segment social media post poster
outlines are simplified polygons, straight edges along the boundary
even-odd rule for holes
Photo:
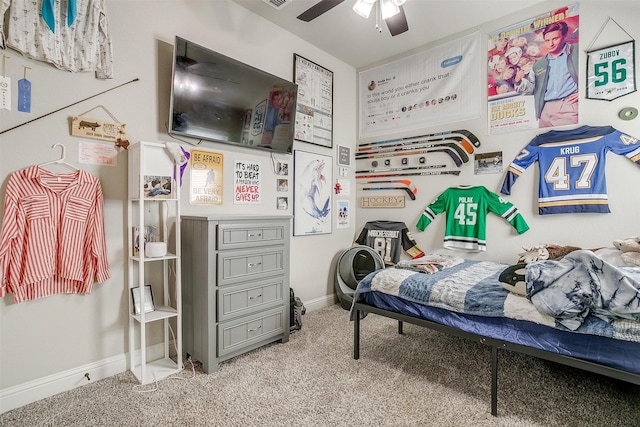
[[[481,117],[481,86],[480,35],[479,31],[469,35],[395,61],[359,73],[359,138],[376,137],[382,135],[422,129],[438,125]]]

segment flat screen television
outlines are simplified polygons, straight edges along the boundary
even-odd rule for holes
[[[280,153],[291,153],[293,148],[297,85],[291,82],[243,63],[197,44],[176,36],[174,48],[170,106],[169,134]]]

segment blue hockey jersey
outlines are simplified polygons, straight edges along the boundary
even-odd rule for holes
[[[501,189],[502,194],[509,195],[516,180],[526,169],[537,161],[540,167],[538,201],[539,214],[578,213],[594,212],[599,213],[609,213],[605,173],[606,155],[609,151],[626,157],[640,166],[640,144],[637,139],[619,131],[610,126],[594,127],[588,125],[570,130],[552,131],[536,136],[516,157],[508,167]]]

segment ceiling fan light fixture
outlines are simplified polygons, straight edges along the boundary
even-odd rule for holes
[[[379,0],[380,4],[382,19],[385,20],[394,16],[400,12],[399,8],[394,1],[390,0]]]
[[[359,15],[366,19],[369,18],[372,9],[375,2],[375,0],[374,1],[368,0],[357,0],[354,6],[353,5],[353,10]]]

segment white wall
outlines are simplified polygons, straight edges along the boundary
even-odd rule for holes
[[[229,1],[157,1],[109,0],[107,6],[115,53],[115,80],[97,81],[92,74],[71,74],[8,51],[7,75],[21,79],[24,65],[32,68],[27,73],[33,85],[32,114],[0,111],[1,131],[136,78],[141,80],[0,135],[0,197],[3,201],[7,178],[12,171],[56,158],[60,152],[51,148],[54,143],[65,143],[68,161],[77,159],[78,138],[70,136],[67,119],[102,104],[127,126],[127,138],[132,141],[170,140],[165,131],[168,114],[171,45],[176,34],[281,77],[292,79],[293,53],[298,53],[334,71],[334,143],[356,147],[356,70]],[[16,305],[10,295],[0,302],[0,412],[11,408],[7,404],[24,403],[67,388],[85,384],[84,371],[93,369],[92,380],[126,369],[127,336],[126,247],[129,241],[126,225],[126,152],[121,152],[116,167],[80,166],[101,179],[104,191],[107,241],[112,279],[96,286],[91,296],[59,295]],[[518,237],[496,217],[489,220],[489,251],[479,257],[511,262],[523,245],[549,241],[588,247],[609,245],[611,239],[639,234],[637,222],[640,212],[636,186],[636,167],[618,156],[610,156],[608,171],[612,214],[538,217],[535,208],[535,171],[529,169],[518,182],[510,199],[522,210],[533,230]],[[467,164],[459,178],[429,177],[416,181],[419,186],[418,198],[403,209],[359,210],[350,229],[334,229],[331,235],[296,237],[292,238],[291,285],[307,306],[318,307],[332,300],[334,259],[350,244],[366,221],[376,219],[402,220],[413,228],[424,206],[444,188],[461,183],[483,184],[497,192],[501,175],[476,176]],[[580,13],[582,49],[590,43],[608,15],[614,17],[635,39],[640,35],[636,24],[640,10],[634,1],[600,3],[595,0],[581,3]],[[639,121],[621,122],[616,115],[621,107],[638,104],[638,93],[610,102],[580,99],[580,123],[595,125],[610,124],[640,137]],[[482,142],[482,151],[504,150],[505,159],[510,159],[533,137],[532,131],[488,137],[485,112],[480,119],[454,125],[474,132]],[[225,174],[225,204],[207,209],[184,206],[184,213],[242,214],[256,211],[232,205],[231,175]],[[551,1],[514,16],[504,17],[490,24],[477,27],[485,33],[555,7],[562,3]],[[440,248],[445,218],[440,218],[423,233],[415,233],[421,246],[427,250]],[[205,148],[224,152],[226,166],[236,158],[270,162],[266,154],[209,144]],[[332,150],[299,142],[294,148],[336,156]],[[275,191],[274,176],[265,176],[265,200],[269,200]],[[266,214],[283,214],[266,204],[260,210]],[[352,181],[351,204],[356,206],[355,185]],[[452,130],[451,125],[426,131]],[[463,34],[474,29],[460,29]],[[581,94],[586,93],[581,81]]]
[[[492,260],[507,263],[514,263],[523,247],[541,243],[552,243],[590,248],[612,246],[612,240],[640,234],[640,200],[638,187],[634,183],[640,179],[640,169],[621,155],[609,154],[607,160],[607,179],[611,214],[584,214],[538,215],[537,203],[538,177],[537,164],[528,168],[515,184],[511,195],[504,197],[516,205],[530,226],[530,230],[520,235],[500,217],[490,213],[487,222],[487,252],[479,254],[464,254],[468,258]],[[587,48],[594,42],[592,49],[614,45],[631,39],[611,20],[598,36],[607,17],[611,17],[636,40],[640,35],[636,22],[640,16],[640,3],[632,1],[603,2],[588,0],[579,3],[580,77],[579,125],[605,126],[609,125],[640,138],[640,119],[625,122],[617,117],[620,108],[640,105],[640,93],[636,92],[610,102],[598,100],[586,99],[585,77]],[[422,249],[428,252],[455,253],[442,248],[446,214],[441,214],[423,231],[418,231],[415,226],[424,208],[448,187],[462,184],[483,185],[498,194],[502,183],[503,174],[475,175],[471,155],[471,161],[463,165],[459,177],[450,175],[410,177],[418,189],[416,201],[407,198],[404,209],[360,209],[357,213],[358,230],[368,221],[380,219],[405,221]],[[523,131],[499,135],[489,135],[488,130],[486,96],[483,96],[481,118],[429,129],[423,134],[467,128],[481,140],[481,147],[475,150],[478,154],[502,150],[505,169],[515,156],[534,136],[546,130]],[[468,29],[450,38],[426,45],[417,50],[426,48],[477,30],[483,35],[571,3],[550,0],[512,15]],[[482,61],[482,85],[486,80],[486,64]],[[361,159],[357,165],[359,169],[371,164]],[[443,163],[451,164],[444,154]],[[392,59],[408,55],[411,51]],[[372,64],[363,70],[379,64]],[[421,134],[415,131],[411,136]],[[568,129],[576,126],[564,126]]]
[[[334,142],[351,146],[355,139],[355,69],[228,0],[208,1],[107,1],[107,8],[115,60],[115,79],[106,81],[94,79],[93,73],[72,74],[8,51],[7,74],[16,79],[22,78],[23,66],[31,67],[27,75],[33,86],[32,113],[16,112],[14,97],[13,111],[0,110],[0,130],[10,128],[136,78],[138,82],[132,83],[0,135],[0,197],[3,201],[9,174],[18,169],[58,158],[61,150],[52,148],[53,143],[64,143],[68,162],[77,164],[78,138],[69,135],[68,118],[103,104],[121,123],[126,123],[127,137],[131,142],[171,140],[165,130],[169,112],[172,46],[176,34],[288,80],[293,80],[293,54],[297,53],[334,71],[334,115],[341,118],[334,123]],[[127,154],[120,152],[117,167],[78,165],[99,178],[103,186],[108,255],[112,279],[96,285],[91,295],[57,295],[16,305],[11,295],[0,300],[0,402],[0,412],[17,402],[16,395],[29,400],[38,397],[44,383],[53,383],[51,390],[85,384],[84,371],[92,369],[96,371],[91,380],[126,369],[124,355],[127,351],[128,299],[126,279],[126,252],[129,241],[126,223]],[[332,235],[293,237],[291,248],[291,285],[310,309],[333,303],[333,280],[329,272],[334,257],[352,242],[354,225],[349,229],[334,229]],[[234,159],[259,161],[269,171],[271,159],[268,153],[204,142],[199,148],[224,153],[225,167],[223,205],[209,207],[191,207],[184,190],[183,214],[292,215],[292,189],[289,195],[290,211],[276,210],[276,175],[270,172],[263,174],[263,202],[258,208],[234,205],[231,171]],[[297,142],[295,149],[335,156],[333,149]],[[288,162],[293,171],[293,155],[276,155],[277,159]],[[98,109],[87,116],[112,121]],[[111,365],[102,370],[93,365],[102,363]]]

